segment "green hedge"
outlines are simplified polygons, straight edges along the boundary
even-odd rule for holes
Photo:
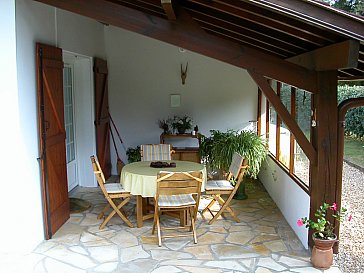
[[[358,138],[364,138],[364,107],[357,107],[359,108],[350,109],[347,113],[345,118],[346,122],[345,130],[345,134]],[[340,103],[346,99],[360,97],[364,97],[364,86],[357,86],[340,85],[338,88],[338,103]]]

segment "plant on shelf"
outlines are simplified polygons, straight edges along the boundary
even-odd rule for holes
[[[127,158],[128,156],[128,161],[129,163],[136,162],[141,160],[140,147],[141,146],[137,146],[136,148],[129,147],[126,152]]]
[[[306,217],[297,220],[297,225],[301,227],[305,225],[306,228],[310,228],[315,233],[311,234],[315,245],[314,246],[311,253],[311,262],[314,267],[322,269],[327,269],[332,265],[333,261],[333,246],[337,241],[337,236],[334,232],[335,224],[339,222],[343,222],[346,218],[350,222],[352,218],[352,214],[347,217],[347,209],[343,207],[340,209],[338,209],[336,203],[330,205],[325,202],[316,210],[315,219],[310,219]],[[332,222],[327,218],[331,216],[333,218]]]
[[[158,120],[158,124],[159,128],[161,128],[162,129],[164,134],[169,134],[171,133],[170,124],[171,123],[169,118],[167,119],[162,119]]]
[[[192,119],[188,116],[186,115],[182,117],[174,116],[172,123],[172,128],[178,132],[179,134],[183,134],[188,130],[192,129]]]

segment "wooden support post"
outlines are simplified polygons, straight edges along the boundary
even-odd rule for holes
[[[338,140],[337,133],[338,129],[337,100],[337,71],[327,71],[323,72],[318,72],[318,76],[319,94],[314,96],[314,105],[316,113],[316,127],[314,127],[312,134],[312,143],[317,152],[317,159],[316,163],[311,162],[311,167],[312,173],[310,187],[310,219],[315,219],[314,215],[317,209],[323,202],[330,203],[335,202],[337,181],[337,152]],[[309,244],[311,247],[313,244],[311,237],[313,231],[310,231]],[[331,218],[330,222],[334,220]]]

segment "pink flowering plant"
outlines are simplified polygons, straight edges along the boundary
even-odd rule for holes
[[[343,222],[346,218],[347,213],[347,209],[343,207],[339,210],[337,208],[336,202],[331,205],[324,203],[316,211],[315,215],[317,219],[315,221],[310,219],[306,217],[297,220],[297,226],[301,226],[305,225],[305,227],[317,231],[313,234],[316,238],[325,240],[336,239],[336,236],[333,231],[335,227],[336,222]],[[328,210],[332,211],[332,217],[334,218],[334,222],[332,223],[326,218],[328,215]],[[350,222],[352,218],[352,215],[349,215],[347,219]]]

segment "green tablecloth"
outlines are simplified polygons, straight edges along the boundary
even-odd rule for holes
[[[204,191],[205,184],[207,179],[206,169],[204,165],[193,162],[185,161],[171,160],[173,161],[165,161],[168,162],[176,162],[176,168],[154,168],[150,167],[151,161],[143,161],[131,163],[123,167],[120,178],[120,182],[126,190],[131,192],[132,195],[140,195],[144,197],[154,197],[156,192],[156,181],[157,175],[159,171],[183,172],[190,171],[203,171],[203,181],[201,191]]]

